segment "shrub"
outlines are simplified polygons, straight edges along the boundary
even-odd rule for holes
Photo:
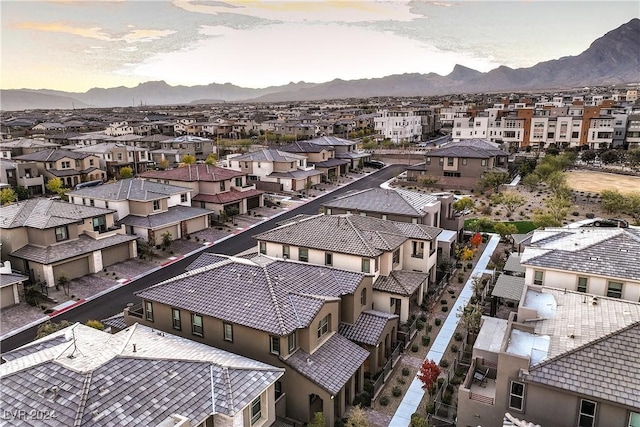
[[[449,362],[445,359],[442,359],[439,364],[441,367],[446,368],[449,366]]]
[[[458,283],[461,283],[459,284],[463,283],[464,280],[462,276],[458,276]]]
[[[447,291],[449,294],[453,294],[456,292],[452,289],[448,289]]]
[[[448,311],[448,307],[447,306],[443,306],[441,307],[442,311],[442,312],[446,312]]]
[[[436,318],[434,322],[435,324],[435,326],[440,326],[442,321],[440,320],[442,319]]]
[[[460,385],[462,381],[461,378],[457,377],[455,377],[451,379],[450,383],[451,385],[456,386]]]
[[[424,324],[427,320],[427,319],[426,315],[422,314],[419,318],[419,320],[423,322]]]
[[[459,342],[463,340],[463,336],[462,333],[458,332],[457,331],[454,335],[454,339]]]
[[[416,322],[416,328],[419,332],[420,331],[424,328],[424,322],[419,319]]]
[[[574,216],[579,216],[579,212],[577,211],[573,211],[572,214]]]
[[[398,383],[403,385],[407,383],[406,382],[403,378],[397,378],[397,381]]]
[[[591,219],[595,218],[595,214],[593,213],[587,213],[586,216],[587,219]]]
[[[435,412],[435,403],[427,403],[425,407],[426,412],[429,414],[434,414]]]
[[[425,335],[423,336],[422,337],[422,345],[424,346],[428,346],[430,343],[430,336]]]
[[[458,346],[454,344],[450,348],[453,353],[457,353],[459,349],[459,347]]]
[[[433,327],[434,326],[430,324],[428,325],[427,326],[427,330],[425,331],[430,332],[431,332],[431,331]]]
[[[413,344],[411,348],[412,352],[418,352],[419,348],[420,347],[416,344]]]
[[[466,375],[466,371],[462,368],[458,368],[457,370],[456,368],[455,375],[457,377],[464,377]]]
[[[104,324],[97,320],[89,320],[84,324],[87,326],[100,330],[104,330],[105,328]]]
[[[473,264],[470,262],[467,263],[467,268],[470,269],[473,267]]]
[[[440,299],[440,303],[444,305],[445,304],[447,304],[447,300],[446,299],[442,299],[441,301]]]
[[[447,405],[450,405],[452,402],[452,394],[447,392],[447,393],[444,394],[442,398],[442,402]]]
[[[383,406],[387,406],[389,403],[389,397],[386,395],[384,395],[380,398],[379,403]]]
[[[437,383],[437,387],[440,388],[441,388],[444,383],[444,378],[438,378]]]
[[[392,388],[392,394],[394,397],[398,397],[402,395],[402,391],[400,387],[396,386]]]
[[[405,367],[403,367],[402,370],[402,374],[403,376],[407,376],[411,373],[410,372],[409,368]]]

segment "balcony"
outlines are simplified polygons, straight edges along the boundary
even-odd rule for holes
[[[84,230],[84,234],[96,240],[102,239],[104,238],[111,237],[118,234],[125,235],[126,233],[125,225],[121,225],[120,227],[114,226],[101,230],[96,231],[92,230]]]
[[[481,358],[474,358],[460,390],[461,395],[466,393],[469,399],[476,402],[487,405],[495,405],[496,384],[497,364],[491,361],[485,360]],[[483,373],[487,372],[486,377]]]
[[[132,305],[125,308],[124,313],[125,319],[129,316],[136,318],[143,319],[143,310],[142,303]]]
[[[246,184],[240,187],[234,186],[231,187],[238,191],[243,192],[253,190],[255,190],[255,184]]]

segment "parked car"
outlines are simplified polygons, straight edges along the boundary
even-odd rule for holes
[[[377,160],[372,160],[368,162],[363,163],[365,167],[371,167],[376,169],[380,169],[384,167],[385,165],[385,163],[381,161]]]
[[[628,222],[626,220],[617,218],[610,218],[608,219],[601,219],[594,221],[593,225],[596,227],[611,227],[628,228],[629,226]]]

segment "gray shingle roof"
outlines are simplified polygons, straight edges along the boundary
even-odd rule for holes
[[[157,425],[174,412],[187,417],[198,423],[214,411],[231,417],[238,414],[282,375],[284,370],[199,343],[168,334],[159,335],[147,326],[135,325],[114,335],[95,330],[87,332],[88,327],[78,324],[40,340],[29,352],[12,359],[0,367],[0,376],[3,386],[3,407],[7,410],[32,410],[56,412],[57,418],[45,421],[38,425],[65,426]],[[32,425],[30,420],[13,420],[11,425]],[[69,340],[65,337],[72,329],[74,334]]]
[[[637,322],[569,352],[529,368],[529,374],[522,375],[527,380],[599,399],[640,409],[640,369],[638,369],[638,356],[640,352],[640,322]]]
[[[15,274],[11,273],[7,274],[6,273],[2,273],[1,275],[0,273],[0,287],[2,287],[10,285],[17,283],[21,283],[25,281],[29,280],[29,277],[19,274]]]
[[[124,317],[124,313],[122,312],[117,314],[100,321],[107,327],[111,327],[120,330],[126,329],[127,327]]]
[[[282,336],[287,335],[298,328],[307,327],[327,300],[333,300],[344,294],[353,293],[364,278],[364,274],[326,267],[288,261],[276,261],[263,265],[241,258],[228,257],[227,261],[191,270],[182,275],[141,291],[136,294],[146,300],[155,301],[208,316]]]
[[[312,169],[310,170],[297,170],[286,172],[275,172],[268,175],[269,177],[274,178],[286,178],[301,179],[313,176],[323,175],[323,171]]]
[[[640,281],[640,275],[640,230],[617,228],[604,229],[600,228],[579,228],[571,229],[536,231],[532,240],[531,246],[527,246],[522,255],[522,264],[535,267],[544,267],[582,273],[592,274]]]
[[[311,380],[325,390],[335,396],[369,356],[369,352],[339,334],[335,333],[329,338],[312,354],[307,353],[300,348],[285,361],[289,366]]]
[[[348,339],[355,342],[374,346],[378,343],[385,328],[389,321],[394,321],[400,317],[396,315],[372,310],[362,312],[356,321],[353,325],[346,323],[341,323],[339,327],[339,333]]]
[[[136,236],[117,234],[99,239],[95,239],[82,235],[76,240],[74,240],[52,246],[42,247],[29,244],[17,250],[11,252],[11,256],[43,264],[49,264],[82,255],[86,255],[96,251],[116,246],[136,239]]]
[[[523,277],[512,276],[504,274],[501,274],[498,278],[492,292],[492,296],[504,298],[517,301],[521,299],[525,283],[525,278]]]
[[[324,136],[322,137],[314,138],[307,141],[309,143],[317,145],[333,147],[338,146],[352,146],[357,145],[357,142],[344,139],[333,136]]]
[[[27,161],[46,162],[53,162],[64,158],[75,159],[83,159],[91,156],[93,154],[87,153],[81,153],[63,149],[50,149],[48,150],[43,150],[19,156],[14,157],[14,159],[19,160]]]
[[[212,213],[212,211],[207,209],[192,207],[178,205],[168,208],[167,211],[152,215],[144,216],[128,215],[117,222],[124,225],[142,227],[152,229],[199,217],[208,215]]]
[[[525,273],[525,267],[521,263],[521,256],[512,252],[505,263],[503,270],[506,272]]]
[[[40,199],[31,199],[0,208],[0,228],[7,228],[28,227],[41,229],[45,229],[78,222],[80,220],[103,215],[114,212],[114,210],[88,206],[72,204],[67,202],[38,198]]]
[[[256,240],[273,242],[297,246],[367,257],[376,257],[385,252],[394,250],[408,239],[433,240],[440,233],[441,229],[425,225],[396,222],[348,214],[346,215],[319,215],[301,218],[255,236]]]
[[[380,275],[374,283],[372,288],[375,290],[392,293],[405,296],[411,296],[419,288],[420,284],[426,282],[429,276],[429,273],[424,273],[402,270],[394,270],[387,276]]]
[[[220,256],[215,254],[209,253],[203,253],[195,260],[184,269],[187,271],[189,271],[212,265],[220,262],[228,260],[228,257],[224,256]]]
[[[245,173],[224,168],[217,167],[206,164],[197,164],[193,165],[186,165],[182,167],[167,170],[149,171],[143,173],[138,176],[145,178],[192,182],[197,181],[215,182],[227,180],[246,175]]]
[[[306,159],[306,156],[296,154],[282,151],[274,149],[264,149],[259,151],[247,153],[233,158],[230,160],[237,161],[263,161],[286,162],[296,162],[303,159]]]
[[[296,142],[280,147],[281,151],[292,153],[318,153],[331,148],[329,148],[308,142]]]
[[[434,149],[428,152],[428,155],[434,157],[455,157],[478,158],[488,158],[496,156],[508,156],[508,153],[499,149],[493,144],[485,140],[477,139],[469,139],[456,142],[451,142],[439,148]]]
[[[78,196],[117,201],[118,200],[147,201],[165,199],[172,195],[186,193],[192,190],[189,188],[175,186],[137,178],[118,180],[117,182],[105,184],[93,187],[87,187],[67,193],[71,196]]]
[[[328,208],[337,208],[356,211],[373,212],[388,214],[409,215],[422,217],[427,213],[422,209],[437,202],[437,198],[433,195],[400,189],[392,189],[372,188],[351,193],[337,198],[322,205]]]

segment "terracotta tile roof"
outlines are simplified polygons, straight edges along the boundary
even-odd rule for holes
[[[247,174],[241,172],[209,165],[205,164],[197,164],[161,171],[148,171],[138,175],[142,178],[148,178],[179,181],[193,182],[198,181],[215,182],[227,180],[246,175]]]

